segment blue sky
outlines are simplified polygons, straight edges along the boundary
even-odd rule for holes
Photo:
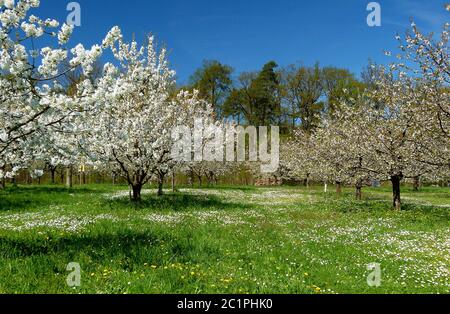
[[[75,31],[71,44],[80,42],[87,46],[100,42],[110,28],[116,25],[121,27],[127,39],[131,39],[133,33],[139,41],[149,32],[156,35],[158,42],[164,43],[170,50],[170,61],[173,69],[177,71],[178,83],[184,83],[204,59],[215,59],[232,66],[236,72],[258,70],[268,61],[274,60],[281,66],[296,63],[311,65],[317,61],[324,66],[331,65],[346,68],[359,75],[369,58],[380,63],[389,62],[383,53],[384,49],[392,50],[397,46],[394,37],[397,33],[403,34],[408,27],[410,17],[414,17],[417,25],[427,32],[433,31],[437,32],[445,22],[450,22],[450,13],[444,10],[445,0],[392,0],[378,1],[382,9],[382,26],[371,28],[367,26],[366,19],[369,12],[365,9],[370,0],[317,0],[313,1],[297,0],[168,0],[164,1],[148,0],[79,0],[82,10],[82,25]],[[55,17],[64,22],[67,15],[66,6],[70,1],[62,0],[41,0],[41,7],[33,13],[42,17]]]

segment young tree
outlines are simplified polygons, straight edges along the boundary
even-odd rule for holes
[[[415,99],[423,110],[423,114],[432,115],[434,123],[426,127],[433,127],[444,136],[450,138],[450,108],[449,95],[450,73],[450,60],[448,52],[449,34],[449,23],[445,23],[440,35],[437,39],[433,34],[425,35],[421,32],[414,22],[411,23],[412,31],[408,31],[403,39],[400,35],[395,36],[399,42],[400,53],[396,56],[400,61],[395,63],[396,70],[416,80],[417,84],[421,86],[422,93],[420,98]]]
[[[119,170],[131,187],[133,201],[140,201],[142,188],[160,169],[160,171],[172,161],[171,152],[173,146],[172,131],[175,126],[183,125],[204,113],[210,107],[203,101],[199,99],[197,93],[180,92],[174,101],[171,93],[174,83],[174,72],[169,69],[164,48],[158,53],[155,47],[153,37],[149,35],[147,45],[139,47],[137,42],[133,40],[130,44],[124,43],[121,31],[118,27],[114,27],[108,34],[104,41],[103,45],[110,48],[119,66],[109,63],[105,65],[103,76],[99,80],[97,89],[93,96],[92,106],[83,119],[90,130],[87,140],[87,146],[91,152],[90,155],[95,161],[109,163],[112,170]]]

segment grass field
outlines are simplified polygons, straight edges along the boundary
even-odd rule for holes
[[[391,211],[390,189],[364,189],[364,201],[353,201],[353,191],[349,189],[340,198],[331,192],[326,194],[319,188],[282,187],[278,188],[228,187],[196,189],[182,189],[177,193],[158,198],[153,191],[145,191],[142,204],[134,205],[129,202],[127,188],[99,185],[67,190],[61,187],[21,187],[0,192],[0,293],[284,293],[450,293],[450,188],[424,188],[418,193],[404,187],[404,211]],[[67,266],[71,262],[78,262],[82,269],[81,286],[73,288],[66,286]],[[370,287],[367,283],[368,263],[379,263],[381,267],[381,287]]]

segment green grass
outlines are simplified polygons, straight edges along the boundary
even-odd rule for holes
[[[278,188],[231,187],[193,189],[182,189],[177,193],[158,198],[151,190],[144,193],[141,205],[128,202],[126,187],[100,185],[71,189],[48,186],[21,187],[0,192],[0,293],[365,293],[450,293],[450,190],[445,188],[425,188],[417,193],[406,187],[403,192],[404,211],[391,211],[390,188],[364,189],[364,201],[353,201],[353,191],[349,188],[340,198],[331,192],[324,194],[321,188],[282,187]],[[66,265],[71,262],[79,263],[82,270],[81,287],[68,288]],[[367,280],[369,263],[380,263],[382,271],[381,287],[368,287]]]

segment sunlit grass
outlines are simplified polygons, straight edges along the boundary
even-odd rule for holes
[[[55,186],[21,187],[0,192],[0,293],[437,293],[450,293],[450,241],[449,188],[425,188],[418,192],[404,188],[404,212],[392,211],[389,188],[365,189],[363,202],[355,202],[352,189],[347,189],[340,198],[331,191],[324,193],[321,187],[240,188],[226,187],[194,189],[185,188],[158,198],[153,189],[144,194],[141,204],[131,204],[127,198],[127,188],[122,186],[93,185],[69,190]],[[66,265],[71,262],[80,263],[82,270],[81,287],[69,288],[66,283]],[[368,287],[367,282],[367,263],[380,263],[382,268],[382,283],[380,287]]]

